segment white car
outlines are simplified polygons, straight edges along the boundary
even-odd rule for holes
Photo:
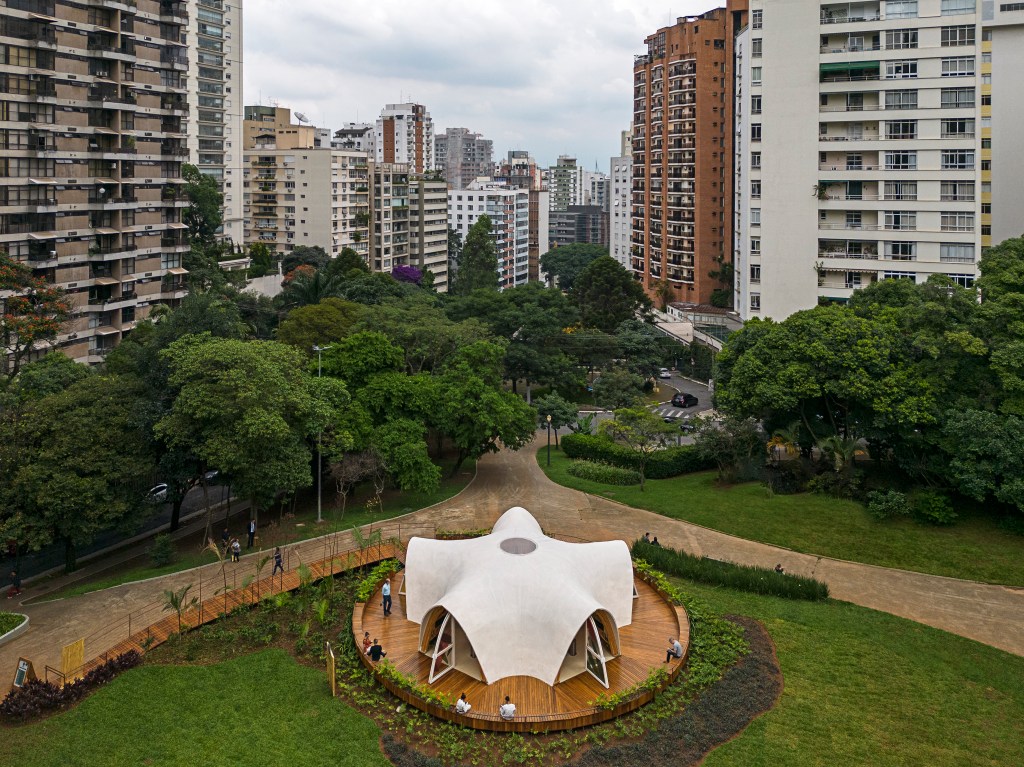
[[[671,372],[666,368],[661,368],[659,372],[659,379],[671,379]]]
[[[162,503],[167,500],[168,490],[168,485],[165,483],[159,483],[149,490],[146,496],[146,501],[152,503]]]

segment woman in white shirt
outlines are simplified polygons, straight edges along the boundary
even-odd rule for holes
[[[510,720],[514,718],[516,709],[515,704],[511,703],[509,696],[505,696],[505,702],[499,709],[499,714],[503,719]]]
[[[471,710],[472,706],[469,704],[465,693],[463,692],[460,697],[455,706],[455,711],[460,714],[467,714]]]

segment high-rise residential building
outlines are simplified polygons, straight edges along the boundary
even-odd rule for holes
[[[608,248],[608,212],[598,205],[572,205],[565,211],[551,211],[549,221],[549,237],[551,247],[579,243],[600,245]]]
[[[478,178],[490,178],[494,175],[493,142],[465,128],[447,128],[445,133],[436,135],[434,141],[434,161],[437,169],[442,171],[450,188],[455,189],[465,189]]]
[[[677,301],[694,304],[723,303],[730,300],[733,287],[725,280],[711,277],[712,272],[721,274],[732,256],[732,186],[733,94],[732,60],[734,32],[741,26],[746,0],[738,0],[727,9],[717,8],[699,16],[678,19],[675,25],[660,29],[646,39],[647,52],[634,59],[634,91],[632,193],[633,240],[631,250],[632,268],[652,297],[666,280]]]
[[[596,206],[607,212],[609,201],[609,175],[596,170],[594,171],[584,171],[583,178],[583,205]]]
[[[876,0],[854,4],[752,0],[749,27],[738,37],[738,196],[747,199],[737,212],[737,306],[742,315],[781,318],[824,301],[847,301],[853,291],[881,279],[927,280],[932,274],[944,274],[960,285],[972,286],[982,250],[1002,237],[1019,235],[1022,208],[1020,119],[1024,116],[1017,69],[1024,61],[1024,5],[970,0]]]
[[[507,155],[507,159],[498,166],[495,173],[495,181],[511,188],[529,190],[529,211],[528,222],[529,250],[528,281],[536,281],[540,279],[540,256],[549,251],[549,191],[544,187],[542,171],[527,150],[510,150]]]
[[[507,155],[507,159],[499,164],[495,172],[495,180],[515,188],[539,190],[543,188],[543,173],[532,156],[525,150],[510,150]]]
[[[566,155],[561,155],[556,159],[556,164],[548,169],[547,177],[549,193],[549,206],[551,211],[566,211],[570,205],[581,205],[586,204],[584,179],[584,169],[577,164],[577,159]]]
[[[379,163],[370,166],[370,180],[369,265],[373,271],[391,273],[396,266],[410,266],[434,274],[434,284],[440,292],[446,292],[448,283],[447,237],[446,203],[447,199],[447,184],[443,181],[413,173],[407,164]]]
[[[449,190],[448,195],[448,226],[456,231],[465,239],[470,229],[483,214],[491,218],[492,232],[497,248],[499,283],[501,289],[522,285],[529,281],[530,269],[530,190],[514,188],[492,181],[475,181],[465,190]]]
[[[434,135],[432,118],[423,105],[408,103],[386,105],[375,124],[374,147],[374,159],[377,164],[403,164],[408,166],[409,172],[423,174],[434,170]]]
[[[347,125],[335,131],[331,144],[332,148],[361,151],[373,154],[374,125],[367,123],[348,123]]]
[[[609,248],[610,255],[629,271],[633,268],[630,253],[632,232],[631,207],[632,130],[621,132],[621,147],[619,155],[610,159],[609,196],[608,214]]]
[[[219,182],[224,198],[222,236],[240,244],[243,238],[243,210],[242,189],[243,140],[242,133],[243,108],[242,81],[243,33],[242,0],[187,0],[188,20],[187,38],[190,44],[188,78],[188,140],[190,159],[202,173],[213,177]],[[160,0],[161,11],[166,11],[183,4],[178,0]]]
[[[5,38],[0,119],[4,123],[0,159],[4,184],[0,188],[0,247],[48,281],[65,289],[75,314],[62,328],[54,346],[80,362],[98,363],[157,303],[175,305],[186,293],[182,255],[189,247],[182,221],[181,166],[187,155],[189,65],[186,44],[190,12],[185,2],[95,0],[87,4],[63,0],[7,0],[0,12],[0,34]]]
[[[314,148],[319,146],[316,126],[294,122],[291,110],[285,107],[256,105],[244,107],[243,144],[245,150],[255,148],[261,139],[272,139],[277,149],[304,148]]]

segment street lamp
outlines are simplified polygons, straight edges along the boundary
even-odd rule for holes
[[[317,448],[317,524],[322,523],[322,457],[321,453],[322,427],[318,433]],[[322,352],[331,349],[331,346],[322,347],[314,344],[313,349],[317,354],[318,360],[318,379],[322,377]]]
[[[551,436],[551,427],[552,417],[549,413],[546,417],[547,425],[547,466],[550,467],[550,458]]]

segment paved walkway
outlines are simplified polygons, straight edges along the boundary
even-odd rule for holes
[[[545,434],[539,433],[532,448],[488,456],[478,463],[478,476],[461,494],[430,509],[416,512],[393,523],[403,525],[403,539],[412,528],[471,529],[490,527],[507,508],[517,505],[527,508],[548,531],[598,540],[619,538],[631,541],[646,531],[654,532],[664,544],[718,559],[770,567],[781,562],[788,572],[812,576],[827,582],[834,597],[927,624],[1024,656],[1024,590],[821,558],[742,539],[565,488],[548,480],[536,463],[534,450],[544,444]],[[31,658],[40,671],[45,663],[58,667],[62,644],[94,634],[116,617],[159,600],[164,591],[213,577],[217,565],[212,566],[59,601],[19,608],[32,617],[30,631],[0,649],[0,675],[13,672],[19,655]],[[320,539],[290,546],[292,556],[307,562],[325,557],[325,543]],[[231,569],[233,578],[252,571],[253,554]],[[86,645],[87,659],[107,648]],[[0,609],[20,609],[8,601]]]

